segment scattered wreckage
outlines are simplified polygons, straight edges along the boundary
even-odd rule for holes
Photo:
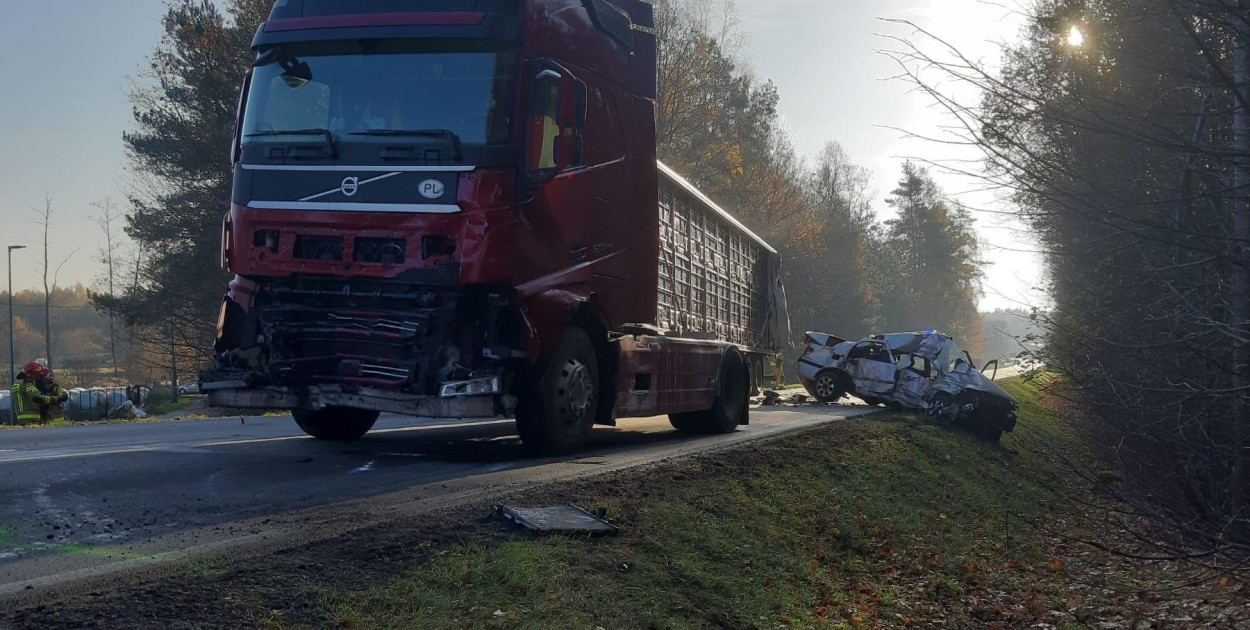
[[[900,333],[880,335],[854,343],[819,331],[806,333],[804,353],[797,365],[799,377],[806,390],[820,402],[833,402],[850,393],[870,404],[881,404],[920,411],[967,428],[981,437],[995,439],[1015,428],[1017,402],[992,379],[997,372],[998,361],[990,361],[979,371],[968,352],[961,350],[949,336],[933,331],[917,333]]]

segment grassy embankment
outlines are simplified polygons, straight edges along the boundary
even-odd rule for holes
[[[1105,588],[1091,590],[1067,572],[1068,555],[1090,556],[1055,537],[1050,507],[1055,483],[1074,483],[1055,462],[1022,445],[1070,443],[1080,452],[1061,406],[1047,400],[1039,384],[1014,381],[1007,386],[1022,402],[1021,426],[999,446],[983,443],[904,414],[882,414],[854,422],[853,430],[825,430],[737,455],[711,458],[662,486],[598,497],[597,504],[619,519],[621,535],[600,542],[561,537],[536,539],[520,536],[501,544],[478,545],[471,540],[441,551],[400,577],[359,592],[327,594],[327,614],[344,628],[695,628],[1019,627],[1045,621],[1059,628],[1089,627],[1096,619],[1128,621],[1153,609],[1158,597],[1126,598]],[[1097,567],[1115,564],[1102,557]]]

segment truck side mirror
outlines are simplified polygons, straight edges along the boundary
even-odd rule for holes
[[[544,61],[537,63],[528,87],[527,136],[525,163],[526,180],[538,183],[550,181],[556,174],[583,164],[587,93],[587,87],[568,71],[553,63]]]
[[[563,171],[568,169],[577,164],[576,156],[579,152],[579,137],[570,135],[562,135],[556,139],[555,146],[555,157],[558,171]]]
[[[585,85],[568,72],[560,72],[558,107],[558,135],[555,141],[554,154],[557,171],[561,172],[582,164],[583,148],[583,131],[585,126],[586,92]]]
[[[559,169],[557,158],[557,140],[562,136],[562,127],[560,117],[562,87],[565,82],[565,76],[557,70],[546,68],[537,72],[531,79],[528,88],[528,105],[526,114],[527,128],[525,168],[531,179],[539,182],[549,180]]]

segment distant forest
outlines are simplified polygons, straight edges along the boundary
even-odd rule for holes
[[[72,287],[54,289],[51,296],[52,364],[62,385],[70,388],[108,385],[148,384],[169,379],[169,354],[155,351],[150,338],[137,343],[133,339],[135,332],[118,322],[114,336],[110,336],[110,318],[93,307],[88,289],[80,284]],[[14,293],[14,330],[16,361],[18,367],[29,361],[48,359],[44,295],[42,291],[31,290]],[[8,320],[9,310],[8,292],[1,292],[0,297],[0,348],[3,352],[3,371],[7,379],[9,338]],[[197,367],[188,363],[182,377],[190,378]],[[113,355],[113,339],[116,339],[116,362]]]
[[[820,330],[851,339],[894,330],[938,329],[955,335],[978,359],[1014,356],[1020,348],[1006,331],[1022,330],[1007,318],[994,327],[982,321],[975,307],[981,292],[981,248],[970,212],[944,193],[924,167],[902,162],[897,187],[884,197],[894,216],[886,221],[876,214],[875,202],[884,192],[870,189],[871,174],[832,139],[817,156],[801,157],[779,119],[780,94],[772,82],[760,78],[739,52],[743,35],[732,0],[662,0],[656,4],[660,46],[659,156],[782,251],[796,350],[805,330]],[[183,380],[208,361],[219,305],[228,277],[217,269],[222,215],[230,203],[230,171],[219,149],[232,138],[240,80],[252,59],[248,43],[273,0],[228,0],[224,14],[211,3],[171,1],[150,69],[137,79],[131,97],[136,109],[135,127],[122,135],[137,179],[124,204],[101,201],[96,221],[111,239],[98,260],[117,285],[57,290],[53,296],[53,364],[76,382],[93,383],[111,379],[138,382],[168,379],[172,344]],[[19,294],[19,354],[27,359],[46,356],[42,293]]]
[[[782,252],[796,348],[804,330],[820,330],[851,338],[896,330],[938,329],[955,335],[977,357],[985,354],[985,338],[975,305],[981,293],[981,248],[970,211],[946,195],[921,165],[900,162],[898,186],[884,197],[894,215],[888,221],[876,215],[875,202],[884,192],[870,189],[871,175],[833,139],[817,155],[801,157],[779,118],[780,93],[772,82],[759,76],[740,52],[744,34],[732,0],[661,0],[656,3],[659,62],[658,144],[660,157]],[[144,255],[133,282],[95,303],[122,320],[154,331],[172,330],[180,353],[206,361],[227,276],[217,270],[222,215],[230,205],[231,171],[220,148],[233,139],[239,86],[253,58],[248,44],[273,5],[272,0],[228,0],[218,5],[192,0],[170,1],[150,68],[134,82],[135,125],[122,136],[137,180],[125,207],[125,231]]]

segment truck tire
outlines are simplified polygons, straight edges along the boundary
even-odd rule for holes
[[[812,389],[809,391],[818,402],[825,403],[832,403],[844,397],[848,392],[848,388],[842,375],[833,370],[823,370],[817,374],[812,384]]]
[[[745,362],[739,352],[731,351],[725,355],[721,365],[718,380],[720,392],[716,397],[712,408],[705,411],[669,415],[670,422],[674,428],[680,432],[706,435],[727,434],[736,431],[738,427],[746,423],[749,412],[749,371]]]
[[[339,442],[352,442],[360,439],[371,430],[380,416],[380,412],[338,407],[329,407],[317,411],[299,410],[293,411],[293,417],[300,428],[307,434],[319,440]]]
[[[599,408],[601,392],[598,358],[592,340],[584,330],[574,327],[565,331],[559,347],[539,379],[528,379],[526,391],[518,392],[517,425],[521,439],[527,449],[536,454],[546,456],[572,454],[583,448],[589,440]]]

